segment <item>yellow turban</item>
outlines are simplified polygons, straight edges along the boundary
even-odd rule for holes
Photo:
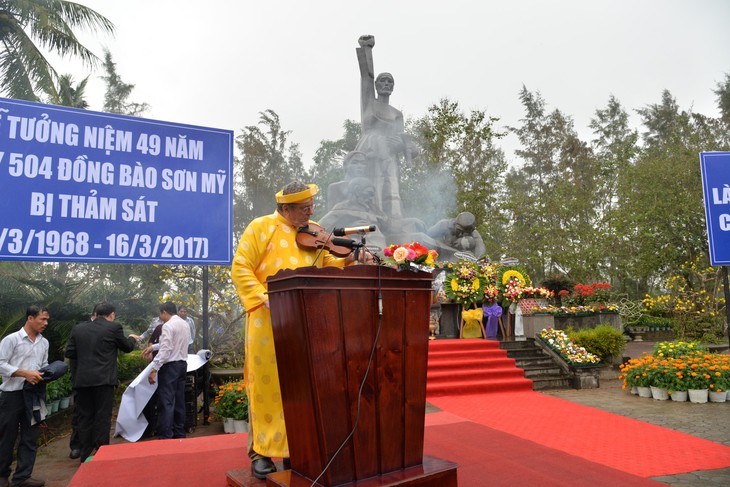
[[[314,197],[318,192],[318,188],[316,184],[307,184],[308,188],[303,191],[284,195],[282,190],[276,193],[276,202],[282,204],[295,203],[303,201]]]

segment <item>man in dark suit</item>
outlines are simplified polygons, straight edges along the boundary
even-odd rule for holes
[[[80,324],[73,328],[64,356],[74,361],[73,385],[76,392],[75,406],[78,410],[78,429],[81,448],[80,460],[82,464],[95,448],[109,444],[109,437],[114,396],[114,388],[118,385],[117,370],[117,357],[119,349],[126,354],[135,348],[136,340],[132,337],[125,337],[121,324],[115,322],[115,307],[108,303],[101,303],[96,306],[97,318],[93,321]]]

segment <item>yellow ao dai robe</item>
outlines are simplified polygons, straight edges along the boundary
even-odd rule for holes
[[[253,220],[245,230],[234,257],[231,272],[233,283],[246,310],[245,368],[251,415],[249,419],[253,432],[253,448],[259,454],[270,457],[289,457],[288,446],[275,352],[270,311],[265,306],[267,288],[266,279],[282,269],[311,266],[319,251],[302,249],[297,246],[296,240],[297,228],[289,224],[283,216],[276,212]],[[325,265],[343,267],[344,259],[335,257],[324,250],[317,260],[316,267]]]

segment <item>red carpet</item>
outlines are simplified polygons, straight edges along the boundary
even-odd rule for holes
[[[425,438],[425,455],[440,456],[459,464],[458,479],[459,487],[472,486],[508,487],[521,486],[560,487],[566,486],[623,487],[659,486],[663,484],[639,477],[521,439],[493,429],[464,420],[448,413],[435,413],[427,415]]]
[[[513,393],[439,397],[429,397],[429,402],[441,409],[483,425],[528,441],[625,472],[643,477],[670,475],[695,471],[730,467],[730,447],[665,428],[534,392],[517,392]]]
[[[499,348],[499,342],[494,340],[474,339],[465,339],[461,340],[432,340],[429,344],[427,382],[427,396],[450,395],[532,390],[532,381],[524,377],[524,372],[516,367],[514,359],[508,358],[506,350]]]
[[[247,434],[229,434],[176,440],[160,440],[103,446],[90,462],[82,464],[68,486],[75,487],[126,487],[140,485],[148,485],[157,487],[202,486],[226,486],[226,471],[242,468],[250,463],[246,453]]]

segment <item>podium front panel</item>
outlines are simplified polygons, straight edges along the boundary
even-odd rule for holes
[[[297,473],[312,479],[318,476],[353,429],[353,433],[319,482],[327,486],[338,485],[422,464],[431,281],[430,273],[397,272],[392,269],[375,266],[354,266],[343,269],[311,267],[282,271],[269,279],[269,294],[277,359],[292,467]],[[379,297],[382,297],[382,321],[379,315]]]

